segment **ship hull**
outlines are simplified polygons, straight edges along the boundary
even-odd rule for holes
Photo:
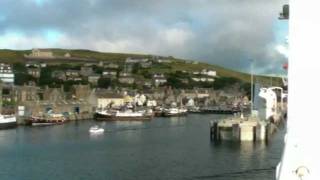
[[[196,112],[197,113],[210,114],[231,114],[238,113],[241,111],[233,110],[201,110],[200,112]],[[192,112],[192,113],[196,113],[194,112]]]
[[[187,113],[163,113],[163,116],[166,117],[176,117],[187,116]]]
[[[17,126],[17,122],[7,122],[5,123],[0,123],[0,129],[8,129],[15,128]]]
[[[104,115],[97,113],[95,115],[95,120],[100,121],[149,121],[153,119],[153,116],[152,115],[140,116],[120,116],[108,115]]]
[[[43,126],[58,125],[64,124],[67,121],[63,120],[54,120],[38,119],[26,119],[25,121],[26,125],[33,126]]]

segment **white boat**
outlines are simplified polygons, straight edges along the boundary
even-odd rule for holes
[[[13,128],[17,126],[17,124],[16,117],[13,115],[4,115],[0,114],[0,129],[2,129]]]
[[[89,130],[90,133],[99,134],[104,132],[104,129],[102,128],[97,127],[99,126],[92,126]]]
[[[173,116],[182,116],[187,114],[187,109],[183,108],[168,108],[170,109],[165,109],[164,112],[164,116],[168,116],[166,117]]]

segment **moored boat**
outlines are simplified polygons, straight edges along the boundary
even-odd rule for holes
[[[16,127],[17,125],[16,117],[13,115],[4,115],[0,114],[0,129],[7,129]]]
[[[57,125],[62,124],[66,122],[67,122],[67,120],[64,116],[63,114],[52,114],[54,113],[43,116],[32,116],[26,119],[25,120],[26,125],[36,126],[40,126]]]
[[[175,108],[169,108],[164,110],[164,116],[166,117],[179,116],[183,116],[187,115],[188,110],[184,108],[179,108],[173,107]]]
[[[96,111],[95,115],[95,119],[97,120],[106,121],[141,121],[152,120],[154,116],[152,110],[145,110],[135,111],[128,109],[126,110],[121,111],[117,110],[116,111],[106,110],[100,110]]]

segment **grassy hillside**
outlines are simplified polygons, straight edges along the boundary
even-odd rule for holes
[[[250,82],[250,74],[239,72],[222,67],[206,63],[199,62],[195,63],[195,61],[189,61],[181,59],[176,59],[172,57],[173,63],[166,64],[159,66],[152,67],[150,70],[152,72],[162,72],[187,71],[198,71],[204,69],[212,69],[217,71],[218,76],[225,77],[232,77],[240,79],[246,82]],[[87,50],[78,50],[56,49],[50,49],[55,56],[63,57],[66,53],[70,53],[72,57],[82,58],[86,59],[90,61],[105,61],[112,62],[123,63],[127,57],[142,58],[149,58],[153,56],[149,55],[137,54],[113,53],[106,53]],[[4,49],[0,51],[0,62],[10,63],[23,62],[27,60],[24,56],[26,54],[30,54],[32,50],[19,50],[21,51]],[[267,85],[271,84],[271,77],[265,76],[254,76],[255,80]],[[80,63],[69,59],[60,58],[55,60],[51,59],[45,62],[52,63]],[[281,79],[277,77],[272,77],[272,85],[281,85]]]

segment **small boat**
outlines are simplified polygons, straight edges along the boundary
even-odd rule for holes
[[[16,127],[17,125],[16,117],[13,115],[4,115],[0,114],[0,129],[7,129]]]
[[[99,126],[92,126],[89,130],[90,133],[95,134],[99,134],[104,132],[104,129],[102,128],[97,127]]]
[[[170,109],[165,109],[164,112],[164,116],[166,117],[179,116],[183,116],[187,115],[188,110],[184,108],[168,108]]]
[[[25,121],[26,125],[37,126],[41,126],[56,125],[63,124],[67,121],[63,114],[57,113],[59,114],[54,113],[50,113],[50,114],[43,116],[32,116],[26,119]]]

